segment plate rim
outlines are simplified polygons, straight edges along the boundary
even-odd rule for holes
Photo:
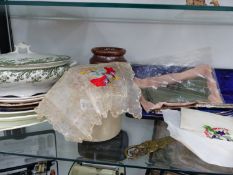
[[[16,103],[30,101],[39,101],[43,99],[45,95],[46,94],[41,94],[37,96],[23,97],[11,97],[13,98],[9,97],[0,97],[0,102],[3,103]]]

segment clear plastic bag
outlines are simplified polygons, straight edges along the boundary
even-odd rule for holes
[[[210,63],[210,49],[200,49],[200,50],[183,55],[166,57],[162,57],[156,60],[156,65],[140,66],[142,65],[134,65],[133,68],[136,74],[134,81],[142,90],[141,104],[148,113],[151,110],[157,110],[162,108],[171,107],[179,107],[183,106],[194,105],[197,103],[207,103],[216,104],[223,103],[223,100],[221,96],[215,76],[214,71],[210,65],[204,64],[207,59]]]
[[[194,67],[198,65],[204,64],[208,64],[211,65],[212,61],[212,49],[209,47],[203,47],[205,48],[201,48],[193,50],[186,52],[181,52],[172,54],[174,55],[169,55],[159,56],[152,58],[150,62],[152,66],[153,65],[161,65],[169,68],[173,66],[188,67]]]

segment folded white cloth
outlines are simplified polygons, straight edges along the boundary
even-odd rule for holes
[[[173,110],[163,110],[164,121],[168,124],[168,129],[170,132],[171,137],[179,141],[183,144],[201,159],[207,163],[225,167],[233,168],[233,142],[224,140],[214,139],[208,138],[205,134],[205,129],[202,125],[212,125],[215,127],[218,125],[214,125],[219,123],[221,128],[230,126],[228,124],[224,125],[225,120],[232,120],[223,116],[217,116],[215,114],[192,110],[182,109],[181,112]],[[233,127],[230,125],[231,128],[226,128],[230,131]],[[216,117],[219,118],[215,123]],[[181,129],[185,127],[187,129]],[[213,119],[210,118],[213,117]],[[189,120],[183,120],[188,119]],[[181,116],[182,113],[182,118]]]

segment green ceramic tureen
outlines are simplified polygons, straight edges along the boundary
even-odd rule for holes
[[[6,96],[10,95],[19,96],[30,96],[39,93],[43,93],[47,92],[52,85],[62,76],[65,71],[69,68],[71,59],[67,56],[59,55],[50,55],[40,54],[34,53],[30,51],[30,46],[20,43],[15,47],[15,51],[10,53],[0,55],[0,96]]]

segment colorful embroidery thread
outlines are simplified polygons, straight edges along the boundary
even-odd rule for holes
[[[207,125],[203,126],[205,128],[204,132],[205,136],[212,139],[216,139],[228,141],[232,141],[233,143],[233,139],[229,133],[229,130],[225,128],[213,128]]]
[[[94,85],[98,87],[102,87],[106,86],[112,82],[113,81],[119,79],[116,75],[116,71],[111,67],[103,67],[105,68],[95,69],[85,70],[81,72],[80,73],[84,75],[84,74],[88,74],[92,77],[91,78],[89,81]]]

